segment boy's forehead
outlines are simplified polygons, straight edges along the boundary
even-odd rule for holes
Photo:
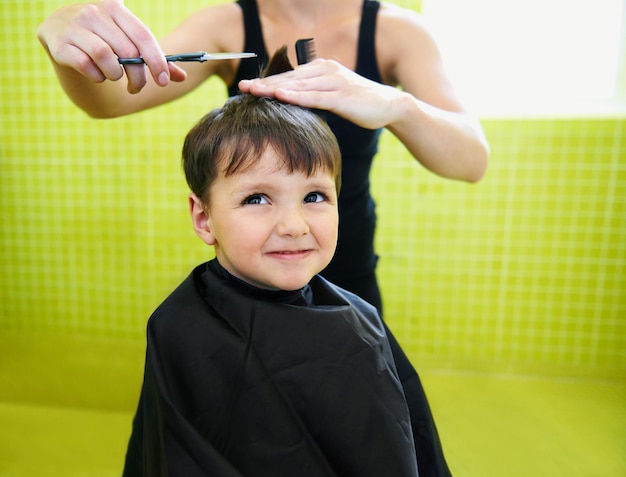
[[[271,144],[268,144],[261,153],[246,151],[246,158],[235,173],[245,173],[268,174],[284,170],[291,170],[293,167],[293,162],[279,154]],[[233,162],[239,162],[237,157],[228,158],[224,157],[219,162],[218,168],[220,175],[225,176],[227,171]],[[324,170],[328,168],[323,168],[320,172],[324,173],[332,174],[332,170]]]
[[[284,161],[269,144],[261,153],[251,150],[247,150],[245,160],[234,174],[252,173],[261,175],[277,171],[287,167]],[[225,155],[219,162],[219,169],[220,175],[225,176],[232,163],[236,163],[240,161],[239,157]]]

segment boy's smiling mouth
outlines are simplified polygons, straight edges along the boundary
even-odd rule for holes
[[[308,255],[312,253],[312,249],[300,249],[298,250],[280,250],[269,252],[268,251],[268,255],[278,258],[300,258]]]

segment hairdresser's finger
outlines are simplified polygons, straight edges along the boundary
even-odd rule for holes
[[[316,109],[332,111],[336,110],[341,101],[348,99],[343,95],[336,92],[324,91],[298,91],[287,89],[277,88],[274,92],[274,97],[283,102],[297,105],[302,107]]]
[[[141,51],[137,44],[128,36],[127,31],[121,29],[115,22],[115,27],[103,26],[99,32],[100,36],[106,40],[101,46],[103,51],[97,61],[107,79],[115,80],[121,78],[121,73],[125,70],[128,81],[127,90],[132,93],[139,92],[146,84],[148,79],[146,64],[150,61]],[[186,79],[186,72],[175,64],[166,61],[158,43],[156,43],[158,68],[165,64],[165,72],[152,74],[156,77],[155,82],[162,86],[167,85],[170,80],[179,82]],[[128,64],[121,67],[117,58],[136,58],[141,56],[145,64]]]
[[[85,5],[71,5],[60,8],[42,22],[37,31],[38,38],[54,62],[63,67],[71,68],[93,81],[100,82],[108,78],[113,79],[121,77],[122,73],[121,68],[116,64],[116,58],[110,46],[94,31],[94,25],[98,25],[95,30],[106,28],[106,23],[113,24],[104,20],[100,11],[93,3]],[[106,58],[108,54],[112,69],[106,66]]]
[[[104,78],[113,81],[117,81],[123,77],[123,70],[118,61],[118,55],[115,53],[114,48],[118,50],[134,51],[132,44],[123,35],[119,33],[115,37],[115,33],[119,31],[116,26],[109,21],[101,19],[98,23],[94,24],[90,30],[80,36],[73,46],[89,57],[94,66],[99,69]],[[112,44],[105,39],[109,36],[116,38],[116,42]],[[84,63],[83,68],[91,67],[88,63]],[[114,30],[110,33],[108,30]]]
[[[287,90],[298,91],[327,90],[340,87],[341,74],[342,68],[352,74],[354,74],[334,61],[330,60],[317,59],[310,63],[305,64],[292,71],[260,78],[249,80],[242,80],[238,85],[241,91],[259,96],[275,96],[275,91],[279,88]]]
[[[168,64],[170,79],[170,81],[176,82],[180,82],[184,81],[187,77],[187,72],[172,62],[169,62]]]
[[[139,92],[147,82],[146,68],[143,64],[135,65],[120,65],[118,58],[131,58],[140,56],[139,50],[134,43],[111,17],[101,17],[97,20],[94,19],[90,27],[91,35],[83,35],[80,40],[80,45],[102,72],[106,79],[113,81],[119,80],[126,73],[128,83],[127,88],[129,92],[134,93]]]
[[[93,60],[90,55],[75,45],[69,44],[63,44],[53,49],[47,45],[45,46],[49,54],[56,64],[63,67],[71,68],[94,82],[99,83],[107,79],[105,75],[99,67]],[[118,74],[121,78],[122,71],[118,68]]]
[[[147,26],[134,15],[122,4],[114,1],[111,10],[111,17],[125,34],[137,50],[138,56],[142,57],[155,82],[161,86],[167,85],[170,77],[168,66],[163,53],[155,37]],[[130,81],[142,76],[132,64],[131,67],[127,67],[126,70]]]
[[[309,91],[318,87],[310,80],[298,79],[292,79],[283,77],[277,78],[281,75],[275,75],[276,77],[259,79],[245,80],[241,80],[238,85],[239,88],[242,93],[247,93],[262,97],[274,97],[277,89],[291,90],[296,91]]]
[[[305,90],[286,89],[281,87],[274,90],[274,97],[282,101],[304,107],[330,111],[364,128],[376,129],[387,125],[397,114],[397,109],[393,106],[398,104],[400,97],[403,93],[399,90],[390,86],[380,84],[356,75],[343,80],[336,77],[322,81],[323,86]]]
[[[334,91],[302,91],[284,90],[279,88],[275,92],[275,97],[281,101],[303,107],[331,112],[363,128],[376,129],[383,127],[388,124],[391,113],[389,109],[392,103],[380,98],[372,98],[372,100],[365,100],[358,94],[351,95]]]
[[[118,57],[133,57],[139,55],[139,50],[123,28],[114,19],[114,15],[133,17],[120,2],[113,0],[105,0],[96,3],[76,4],[60,8],[44,21],[38,29],[38,37],[54,61],[62,66],[71,68],[96,82],[100,82],[106,79],[114,81],[123,77],[123,70],[118,61]],[[128,70],[129,90],[137,91],[146,83],[144,67],[140,66]]]

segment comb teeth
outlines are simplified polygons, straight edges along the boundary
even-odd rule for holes
[[[306,39],[301,39],[296,41],[295,46],[298,65],[302,65],[311,61],[315,58],[314,38],[308,38]]]

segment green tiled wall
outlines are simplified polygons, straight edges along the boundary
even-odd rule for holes
[[[493,150],[488,174],[482,182],[473,185],[450,182],[428,175],[414,165],[391,135],[375,169],[380,221],[378,240],[381,256],[380,275],[384,290],[386,313],[405,338],[409,349],[423,359],[469,369],[515,370],[524,372],[590,374],[600,372],[624,376],[626,365],[626,119],[619,119],[483,120]]]
[[[611,377],[626,375],[626,119],[484,120],[493,153],[487,178],[473,185],[443,180],[421,170],[390,134],[386,134],[372,174],[380,221],[377,239],[386,316],[416,362],[436,367]],[[53,71],[35,37],[35,28],[44,15],[66,2],[26,0],[1,3],[0,54],[6,59],[0,97],[0,331],[70,336],[104,336],[111,339],[143,341],[145,321],[152,310],[195,265],[212,254],[194,235],[187,212],[187,190],[178,164],[183,135],[201,114],[224,101],[224,87],[213,80],[179,102],[130,117],[109,121],[90,120],[69,102],[54,79]],[[185,11],[175,11],[176,2],[126,1],[160,35],[175,21],[206,2],[190,1]]]

